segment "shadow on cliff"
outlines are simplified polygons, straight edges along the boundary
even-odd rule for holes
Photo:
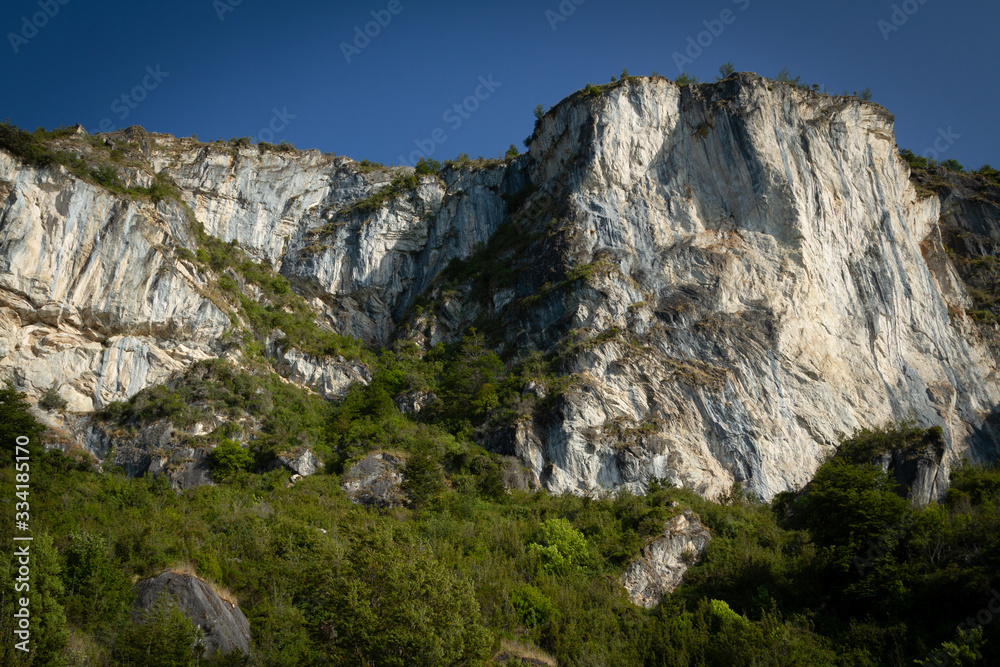
[[[971,454],[974,461],[991,463],[1000,457],[1000,405],[994,407],[988,415],[984,418],[981,426],[973,430],[966,440]]]

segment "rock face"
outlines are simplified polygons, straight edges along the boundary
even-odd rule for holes
[[[136,145],[144,166],[123,174],[129,184],[149,186],[154,173],[176,184],[183,202],[123,197],[72,176],[63,167],[33,169],[0,150],[0,372],[36,397],[54,385],[75,411],[88,411],[158,383],[202,358],[222,355],[242,322],[218,297],[220,276],[186,253],[198,246],[190,212],[207,233],[274,267],[306,299],[321,327],[376,345],[401,337],[424,347],[455,339],[481,317],[497,324],[514,356],[536,350],[558,355],[568,387],[546,398],[540,388],[525,388],[548,408],[480,437],[492,449],[516,457],[551,492],[593,493],[620,485],[641,492],[657,477],[715,497],[736,482],[763,498],[803,485],[845,434],[907,417],[944,430],[943,466],[958,458],[994,459],[1000,437],[999,345],[976,334],[964,313],[971,299],[942,245],[942,197],[919,197],[893,139],[893,116],[874,103],[804,91],[743,73],[714,84],[678,86],[664,79],[630,77],[596,95],[576,93],[549,111],[536,125],[528,154],[505,163],[451,169],[409,180],[412,170],[365,169],[349,160],[312,151],[274,152],[133,132],[112,137],[118,146]],[[274,337],[266,352],[284,376],[334,399],[371,376],[362,363],[311,356]],[[506,268],[501,277],[444,288],[437,279],[452,260],[467,258],[489,241]],[[973,225],[981,234],[997,234],[997,209],[967,203],[969,194],[958,188],[943,196],[947,225]],[[434,307],[410,310],[420,295]],[[419,401],[403,397],[404,408],[420,410]]]
[[[204,632],[203,644],[208,657],[217,653],[226,654],[238,649],[249,656],[251,639],[249,623],[242,611],[233,603],[223,599],[205,582],[191,575],[167,571],[153,578],[140,581],[137,585],[137,598],[134,608],[147,610],[153,606],[160,594],[171,595],[185,615]]]
[[[691,511],[685,510],[666,523],[662,537],[656,538],[643,547],[640,558],[628,566],[620,580],[634,604],[652,609],[659,603],[663,595],[671,592],[679,585],[688,566],[696,561],[712,538],[710,532]]]
[[[278,453],[276,460],[277,464],[298,475],[303,476],[307,476],[323,471],[323,463],[312,450],[305,448],[301,448],[297,451]]]
[[[352,502],[366,506],[390,507],[405,505],[406,497],[401,488],[403,477],[402,473],[405,463],[403,459],[395,455],[386,453],[373,453],[353,465],[342,477],[342,487]]]

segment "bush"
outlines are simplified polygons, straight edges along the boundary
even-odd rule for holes
[[[724,79],[732,76],[735,72],[735,68],[731,60],[719,67],[720,76]]]
[[[39,406],[48,411],[63,411],[68,405],[67,401],[60,396],[53,384],[44,394],[39,402]]]
[[[429,160],[422,156],[421,159],[416,163],[415,170],[416,174],[421,175],[430,175],[439,173],[441,169],[441,163],[436,160]]]
[[[551,600],[535,587],[529,584],[522,584],[511,593],[511,603],[521,622],[528,627],[547,624],[554,615],[554,608]]]
[[[564,518],[555,518],[543,522],[539,529],[537,541],[530,545],[529,549],[539,557],[546,572],[565,573],[578,569],[589,559],[590,547],[585,537]]]
[[[248,470],[253,461],[251,454],[238,443],[232,440],[225,439],[213,449],[208,458],[208,463],[212,478],[216,481],[221,481],[238,472]]]
[[[677,78],[675,82],[678,86],[683,87],[687,85],[700,83],[696,77],[691,75],[686,72],[682,72]]]
[[[511,160],[517,158],[520,152],[516,146],[517,145],[511,144],[503,157],[507,160]]]
[[[202,631],[178,608],[175,601],[164,591],[151,608],[140,613],[137,621],[127,626],[120,634],[116,643],[116,657],[121,665],[157,667],[184,667],[196,665],[202,651],[197,643]]]
[[[394,534],[384,527],[374,527],[355,540],[339,570],[320,562],[317,572],[309,578],[308,608],[312,610],[310,621],[324,639],[324,643],[334,663],[369,664],[387,667],[434,666],[477,664],[490,658],[493,636],[481,625],[480,610],[470,585],[436,560],[427,546],[400,533]]]
[[[534,115],[536,120],[540,120],[545,116],[545,111],[543,105],[539,104],[534,109]]]

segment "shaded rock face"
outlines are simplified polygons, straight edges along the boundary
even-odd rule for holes
[[[172,424],[166,420],[160,420],[146,425],[133,435],[108,430],[101,422],[89,419],[76,425],[85,449],[94,455],[105,469],[116,466],[121,467],[129,477],[140,477],[147,473],[153,476],[165,475],[170,482],[172,488],[178,491],[215,483],[211,479],[208,463],[209,450],[187,446],[180,442]]]
[[[161,593],[171,595],[185,615],[204,632],[203,644],[208,657],[217,653],[226,654],[238,649],[245,654],[250,654],[251,638],[249,623],[242,611],[234,604],[223,599],[205,582],[191,575],[167,571],[153,578],[140,581],[137,585],[137,598],[133,608],[147,610],[151,608]]]
[[[403,506],[406,502],[406,497],[401,488],[405,460],[395,455],[386,453],[375,453],[369,455],[351,467],[342,477],[342,487],[352,502],[366,506],[390,507]]]
[[[671,592],[679,585],[688,566],[696,561],[712,538],[710,532],[691,511],[685,510],[667,522],[662,536],[648,543],[642,548],[641,557],[627,567],[620,580],[634,604],[652,609],[659,603],[663,595]]]

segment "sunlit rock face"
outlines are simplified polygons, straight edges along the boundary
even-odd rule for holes
[[[80,180],[61,167],[35,169],[0,151],[0,372],[36,397],[54,385],[72,411],[87,412],[165,381],[200,359],[224,355],[240,360],[229,341],[241,322],[217,296],[217,275],[181,250],[197,250],[191,215],[205,231],[279,271],[313,308],[320,326],[379,347],[401,336],[424,346],[457,338],[479,317],[496,322],[513,357],[533,349],[558,352],[573,381],[546,412],[479,436],[487,446],[520,459],[531,478],[552,492],[595,493],[622,486],[641,492],[656,477],[715,496],[738,482],[762,498],[803,485],[844,435],[897,418],[942,426],[946,448],[939,479],[957,457],[993,458],[997,444],[990,417],[1000,400],[996,359],[963,314],[969,298],[940,244],[940,199],[918,197],[893,140],[893,116],[878,105],[847,97],[828,97],[742,73],[715,84],[679,87],[661,78],[632,78],[595,95],[575,94],[549,111],[537,125],[527,154],[511,161],[445,170],[366,208],[360,204],[413,170],[366,169],[347,159],[313,151],[277,152],[154,135],[140,136],[146,167],[124,172],[128,182],[147,186],[157,171],[175,182],[183,201],[131,198]],[[370,376],[368,369],[350,360],[317,358],[279,342],[266,348],[277,371],[333,400]],[[512,279],[446,290],[436,280],[452,260],[470,257],[506,223],[518,224],[519,249],[502,256]],[[949,224],[961,224],[963,205],[947,201]],[[436,306],[417,317],[410,309],[421,295]],[[994,220],[977,208],[977,227],[998,228]]]

